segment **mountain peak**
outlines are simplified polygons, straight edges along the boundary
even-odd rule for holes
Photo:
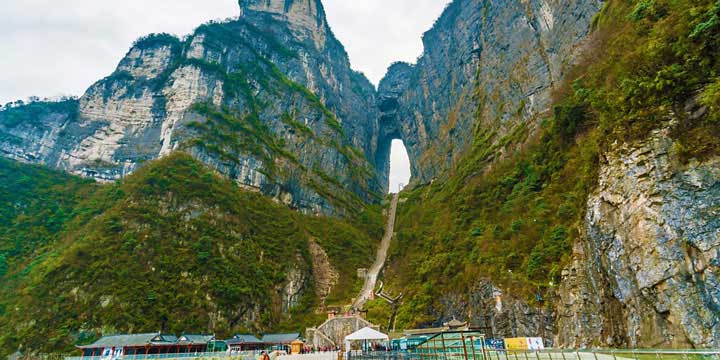
[[[241,15],[251,12],[261,12],[273,14],[285,18],[288,22],[296,27],[301,27],[310,30],[318,29],[324,30],[326,26],[326,22],[324,9],[321,0],[239,0]]]

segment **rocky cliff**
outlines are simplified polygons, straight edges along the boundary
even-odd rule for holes
[[[381,83],[377,101],[374,89],[363,76],[351,70],[346,53],[329,28],[320,0],[241,0],[240,20],[201,26],[183,42],[170,36],[153,36],[137,41],[112,75],[92,86],[80,100],[77,108],[57,113],[51,111],[18,129],[0,124],[0,151],[13,158],[40,163],[103,180],[114,180],[127,175],[143,162],[182,148],[244,185],[259,190],[290,205],[311,212],[332,212],[334,207],[349,208],[355,197],[371,202],[375,194],[387,189],[390,142],[397,137],[405,141],[416,181],[425,182],[437,176],[469,152],[473,143],[488,147],[538,126],[540,117],[549,109],[551,90],[560,81],[588,32],[590,23],[603,1],[503,1],[459,0],[452,2],[423,39],[425,51],[416,65],[394,64]],[[226,136],[244,123],[244,136]],[[11,116],[0,113],[0,120]]]
[[[581,347],[604,345],[640,347],[718,347],[720,339],[720,285],[718,275],[720,267],[720,158],[713,157],[700,162],[681,163],[673,147],[669,128],[657,129],[647,140],[618,147],[603,158],[597,187],[589,198],[583,237],[575,246],[572,265],[564,271],[558,309],[559,342],[568,346]]]
[[[416,187],[406,192],[399,212],[398,235],[384,279],[390,290],[407,294],[397,318],[405,326],[435,326],[454,317],[467,319],[497,336],[543,336],[549,344],[566,347],[716,347],[718,335],[718,205],[718,117],[717,52],[716,20],[720,5],[712,2],[671,2],[573,1],[569,2],[497,1],[454,1],[424,38],[425,52],[416,65],[395,63],[379,87],[381,144],[400,137],[408,145]]]
[[[423,37],[425,51],[416,64],[394,64],[379,86],[379,99],[381,114],[381,146],[394,138],[403,139],[410,155],[412,171],[415,181],[424,184],[449,169],[471,150],[482,152],[482,147],[489,148],[510,136],[536,127],[551,105],[551,93],[564,77],[590,30],[591,21],[603,5],[601,0],[552,1],[548,0],[512,1],[457,0],[452,2],[435,24]]]
[[[675,119],[655,130],[645,139],[618,146],[602,157],[597,184],[588,198],[584,220],[580,225],[580,235],[574,244],[569,265],[562,270],[558,287],[552,290],[543,301],[524,299],[498,287],[488,279],[481,279],[465,294],[449,294],[442,297],[443,311],[436,316],[445,321],[454,317],[465,318],[499,337],[542,336],[548,344],[569,348],[613,347],[618,348],[714,348],[718,346],[718,316],[720,308],[720,285],[717,274],[720,268],[718,212],[720,208],[720,160],[717,156],[685,163],[681,160],[671,135],[678,123]]]
[[[152,35],[137,41],[112,75],[93,85],[80,99],[65,106],[35,104],[0,112],[0,151],[11,158],[47,165],[104,181],[116,180],[134,171],[145,161],[166,155],[175,149],[184,149],[246,187],[259,190],[295,208],[314,213],[350,210],[362,202],[374,202],[383,190],[366,156],[372,158],[377,148],[372,139],[378,131],[374,88],[362,75],[351,70],[347,55],[328,27],[320,1],[244,1],[240,3],[241,17],[235,21],[202,25],[184,41],[168,35]]]

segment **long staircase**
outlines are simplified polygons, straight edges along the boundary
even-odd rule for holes
[[[387,258],[387,254],[393,237],[396,213],[399,198],[399,194],[393,194],[393,196],[388,215],[388,220],[385,228],[385,232],[377,252],[376,259],[367,274],[364,285],[353,306],[354,309],[359,310],[363,309],[367,301],[371,299],[374,290],[376,286],[378,276],[385,264]]]

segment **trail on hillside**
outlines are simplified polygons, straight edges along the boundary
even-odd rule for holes
[[[399,198],[399,194],[394,194],[391,203],[388,214],[388,218],[385,229],[385,232],[377,252],[376,259],[366,275],[365,282],[363,287],[353,306],[353,308],[358,310],[363,309],[364,305],[371,297],[376,285],[378,276],[384,266],[391,241],[393,237],[396,212]]]

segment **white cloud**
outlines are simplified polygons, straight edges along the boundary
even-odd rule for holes
[[[429,29],[450,0],[324,0],[328,20],[335,34],[347,49],[354,69],[364,72],[373,83],[377,84],[384,75],[389,65],[396,61],[404,61],[414,63],[423,50],[421,35]]]
[[[209,20],[237,16],[238,12],[237,2],[233,0],[209,0],[201,2],[188,0],[64,0],[60,2],[52,0],[6,1],[0,14],[0,32],[3,36],[2,51],[0,58],[0,104],[31,96],[80,95],[95,81],[110,74],[135,40],[144,35],[154,32],[167,32],[182,35],[189,33],[197,26]]]
[[[50,97],[60,95],[80,95],[94,82],[110,74],[127,51],[135,39],[152,32],[166,32],[182,35],[188,34],[197,26],[209,20],[238,16],[238,6],[236,0],[93,0],[31,0],[13,1],[7,0],[0,15],[0,32],[3,36],[2,51],[0,58],[0,104],[31,96]],[[450,0],[324,0],[329,23],[339,40],[345,45],[354,69],[364,72],[373,83],[377,84],[393,61],[413,62],[422,52],[421,34],[429,28]]]

